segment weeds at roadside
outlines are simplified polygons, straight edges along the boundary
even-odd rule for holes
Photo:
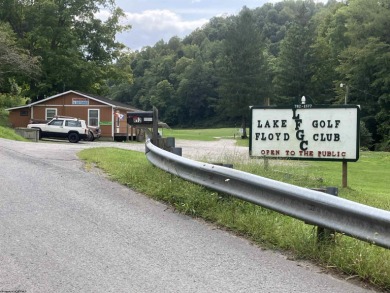
[[[21,141],[28,141],[28,140],[17,134],[16,134],[15,130],[7,127],[4,127],[0,126],[0,138],[4,138],[12,140]]]

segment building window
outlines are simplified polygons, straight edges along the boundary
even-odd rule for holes
[[[99,126],[100,118],[100,110],[98,109],[89,109],[88,112],[88,125],[91,126]]]
[[[55,108],[47,108],[45,112],[45,120],[50,120],[54,118],[56,115],[57,117],[57,109]]]
[[[21,110],[20,112],[20,116],[28,116],[28,110]]]

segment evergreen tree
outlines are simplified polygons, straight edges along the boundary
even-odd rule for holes
[[[264,98],[267,98],[268,92],[267,78],[268,76],[266,61],[262,53],[264,43],[260,33],[257,28],[253,14],[248,8],[244,7],[237,18],[231,21],[227,35],[224,44],[224,57],[220,65],[220,83],[219,92],[220,98],[219,111],[223,113],[228,117],[237,119],[241,119],[241,126],[244,131],[243,137],[247,137],[246,131],[247,123],[249,116],[249,107],[253,105],[258,105],[263,103]]]
[[[291,104],[294,98],[298,98],[304,95],[307,96],[312,96],[312,91],[310,91],[310,84],[313,73],[311,66],[312,58],[310,49],[313,42],[313,30],[310,21],[311,15],[307,6],[303,3],[297,17],[287,31],[286,36],[281,43],[280,55],[277,60],[275,71],[275,77],[273,81],[275,88],[276,96],[273,103],[280,104]]]

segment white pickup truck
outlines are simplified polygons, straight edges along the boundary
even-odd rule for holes
[[[56,117],[47,123],[32,124],[28,124],[27,128],[39,129],[39,138],[66,138],[72,143],[76,143],[83,139],[88,139],[89,129],[87,128],[85,120],[81,120],[77,118],[69,117]]]

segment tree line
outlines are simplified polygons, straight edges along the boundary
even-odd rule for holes
[[[115,42],[115,34],[130,28],[119,25],[123,12],[113,1],[66,0],[4,0],[0,7],[0,47],[4,47],[1,34],[9,35],[12,44],[26,60],[22,64],[31,68],[20,74],[3,69],[7,65],[0,65],[0,93],[10,93],[18,87],[20,94],[36,99],[68,89],[73,89],[106,96],[145,110],[158,107],[161,119],[171,125],[186,127],[234,126],[245,127],[249,120],[249,105],[287,105],[295,103],[304,95],[312,104],[360,104],[365,135],[364,144],[376,149],[390,150],[390,38],[388,30],[390,16],[390,0],[369,0],[329,1],[325,4],[310,0],[296,1],[288,0],[273,4],[269,3],[254,9],[243,7],[238,15],[215,17],[202,27],[197,29],[184,38],[173,37],[166,42],[162,40],[138,51],[128,51],[122,44]],[[107,21],[101,21],[94,16],[101,6],[111,7],[112,15]]]

